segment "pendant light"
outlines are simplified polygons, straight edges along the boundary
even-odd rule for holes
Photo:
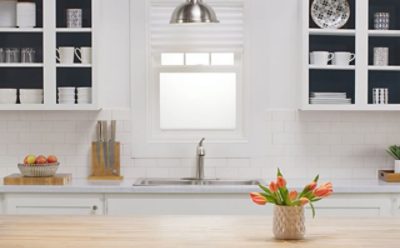
[[[170,23],[173,24],[178,24],[199,23],[219,23],[219,22],[213,9],[209,6],[202,1],[204,0],[186,0],[186,2],[177,7],[174,11],[171,18]]]

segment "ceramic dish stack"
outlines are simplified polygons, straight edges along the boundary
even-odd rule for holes
[[[19,91],[19,95],[20,103],[23,104],[42,104],[43,102],[43,90],[41,89],[20,89]]]
[[[0,104],[16,104],[17,102],[17,89],[0,89]]]
[[[74,87],[59,87],[58,90],[58,103],[61,104],[75,104],[76,102],[76,88]]]
[[[347,98],[347,96],[346,92],[312,92],[311,95],[310,100],[310,104],[334,104],[332,105],[339,104],[351,104],[351,98]]]
[[[92,88],[88,87],[78,87],[77,90],[77,103],[80,104],[91,104],[92,100]]]

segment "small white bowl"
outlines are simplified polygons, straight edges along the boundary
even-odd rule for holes
[[[77,90],[78,94],[91,94],[92,90],[92,88],[90,87],[78,87]]]
[[[20,95],[20,103],[23,104],[39,104],[43,103],[43,96],[36,96],[24,95]]]
[[[20,89],[19,92],[20,95],[36,95],[34,96],[38,95],[42,96],[43,94],[43,90],[41,89]]]
[[[0,89],[0,95],[16,95],[17,93],[17,89]]]

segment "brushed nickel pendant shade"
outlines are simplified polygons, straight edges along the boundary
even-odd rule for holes
[[[173,24],[199,23],[219,23],[216,15],[213,9],[209,6],[202,1],[204,0],[186,0],[186,2],[177,7],[174,11],[171,18],[170,23]]]

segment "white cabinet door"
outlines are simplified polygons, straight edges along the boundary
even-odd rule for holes
[[[6,194],[4,198],[5,214],[14,215],[104,215],[104,201],[102,195],[82,194]]]
[[[262,206],[258,206],[251,202],[248,194],[135,194],[129,195],[120,194],[106,195],[107,209],[107,215],[123,215],[152,214],[159,215],[225,215],[267,215],[272,214],[273,209],[273,205]],[[392,209],[392,204],[391,195],[343,194],[339,194],[315,203],[315,206],[318,216],[354,216],[358,217],[369,216],[389,216],[393,214]],[[311,211],[308,206],[306,211],[306,215],[311,216]]]
[[[365,217],[390,216],[393,214],[392,209],[392,198],[390,195],[378,194],[380,195],[368,194],[336,194],[329,198],[320,201],[315,203],[316,213],[319,216],[346,216]],[[311,210],[306,213],[311,216]]]
[[[164,215],[250,215],[263,215],[272,213],[272,207],[257,206],[251,202],[248,194],[115,194],[111,195],[106,195],[107,209],[107,214],[112,216],[145,214]]]

